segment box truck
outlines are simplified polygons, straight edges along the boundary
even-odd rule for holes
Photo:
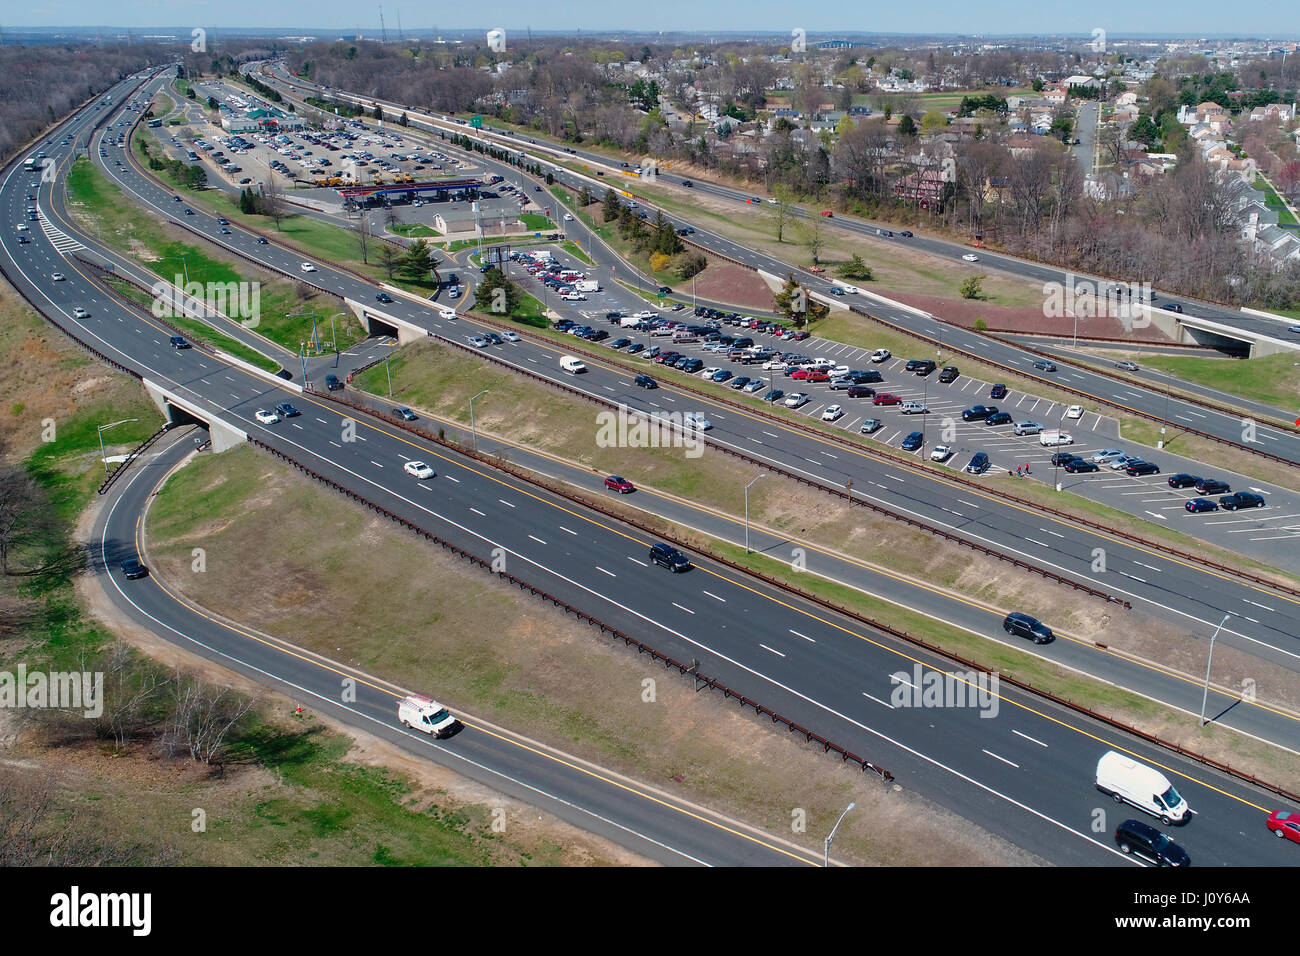
[[[461,728],[460,722],[443,706],[429,698],[417,695],[410,695],[400,701],[398,707],[398,719],[407,729],[417,729],[439,738],[447,737]]]
[[[1160,772],[1116,751],[1108,751],[1099,760],[1096,771],[1096,788],[1113,797],[1117,803],[1128,803],[1158,818],[1165,826],[1188,821],[1192,812],[1184,799]]]

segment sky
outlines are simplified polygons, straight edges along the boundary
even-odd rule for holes
[[[693,31],[804,31],[810,36],[846,32],[998,34],[1064,34],[1090,36],[1097,27],[1111,35],[1140,34],[1187,37],[1222,35],[1293,37],[1300,35],[1300,4],[1237,5],[1214,0],[1098,0],[1060,5],[1029,0],[935,0],[922,4],[832,2],[813,6],[790,0],[647,0],[632,3],[604,0],[496,0],[491,4],[382,1],[383,17],[391,38],[396,35],[399,14],[404,31],[492,28],[596,32],[670,30]],[[335,35],[357,31],[378,36],[380,0],[219,0],[139,0],[107,5],[101,0],[41,0],[11,6],[0,15],[0,28],[12,29],[35,26],[202,27],[216,29],[254,26]]]

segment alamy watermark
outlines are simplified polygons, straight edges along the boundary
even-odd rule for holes
[[[999,678],[996,672],[973,671],[948,673],[924,667],[917,662],[910,675],[903,670],[890,675],[895,685],[890,696],[890,704],[896,708],[973,708],[978,710],[980,718],[995,718],[999,710]]]
[[[154,283],[150,290],[153,295],[152,314],[161,319],[179,316],[204,317],[215,313],[239,321],[245,328],[256,329],[260,323],[260,282],[209,282],[185,281],[183,276],[176,276],[173,284],[162,280]]]
[[[693,424],[692,413],[676,412],[660,412],[653,416],[647,416],[621,404],[616,411],[601,411],[596,416],[597,429],[596,444],[602,448],[684,448],[686,458],[698,458],[703,455],[705,444]]]
[[[19,664],[16,672],[0,671],[0,707],[16,709],[55,709],[71,711],[81,710],[85,718],[95,719],[103,715],[103,696],[104,676],[102,672],[28,672],[24,664]]]
[[[1064,282],[1044,282],[1042,289],[1044,297],[1043,313],[1046,318],[1072,317],[1077,319],[1100,318],[1112,318],[1118,320],[1126,331],[1148,327],[1151,323],[1149,310],[1152,299],[1152,285],[1146,282],[1100,282],[1078,278],[1068,273]]]

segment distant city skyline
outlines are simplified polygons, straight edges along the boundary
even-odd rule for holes
[[[225,0],[221,2],[142,0],[114,8],[112,22],[104,23],[105,5],[93,0],[60,0],[12,8],[0,18],[0,29],[10,31],[34,28],[164,30],[198,27],[220,30],[257,29],[330,38],[340,35],[380,36],[380,8],[389,39],[396,39],[399,27],[404,34],[491,29],[561,33],[770,32],[779,35],[798,29],[825,37],[849,33],[882,33],[907,35],[1090,36],[1095,28],[1113,35],[1225,39],[1233,36],[1284,39],[1300,37],[1300,13],[1295,9],[1236,8],[1203,0],[1159,0],[1137,5],[1128,0],[1105,0],[1071,8],[1009,0],[988,0],[980,5],[942,0],[918,8],[909,6],[838,11],[808,9],[804,5],[772,0],[717,0],[706,6],[692,0],[657,0],[652,4],[600,4],[586,0],[541,6],[521,0],[500,0],[490,6],[433,7],[423,3],[367,3],[320,0],[305,12],[303,4],[275,0]]]

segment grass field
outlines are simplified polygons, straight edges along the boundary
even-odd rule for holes
[[[1147,354],[1128,356],[1143,366],[1159,369],[1181,379],[1275,406],[1285,412],[1300,408],[1300,352],[1284,352],[1252,359],[1235,359]]]

